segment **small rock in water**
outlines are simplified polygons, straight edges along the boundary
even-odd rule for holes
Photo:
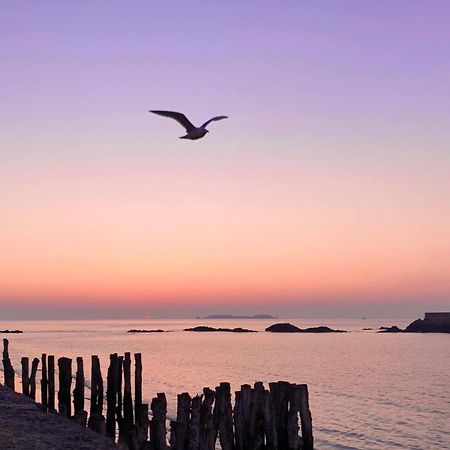
[[[158,329],[154,330],[136,329],[131,329],[126,332],[131,333],[163,333],[164,331],[165,330]]]

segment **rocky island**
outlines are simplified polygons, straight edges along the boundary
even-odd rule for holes
[[[216,328],[208,326],[196,326],[198,327],[188,328],[184,329],[183,331],[205,332],[223,332],[244,333],[252,333],[257,332],[256,330],[252,330],[239,327],[235,328]]]
[[[264,330],[268,332],[283,333],[324,333],[335,332],[342,333],[347,332],[344,330],[335,330],[325,326],[312,327],[304,329],[301,329],[296,326],[289,323],[279,323],[270,326]]]

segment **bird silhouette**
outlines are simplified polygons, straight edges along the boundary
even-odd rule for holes
[[[203,124],[199,127],[195,127],[184,114],[178,112],[157,110],[151,110],[150,112],[164,117],[168,117],[174,119],[186,129],[186,135],[179,138],[184,139],[195,140],[199,139],[203,137],[209,132],[206,128],[207,125],[213,121],[216,121],[228,118],[228,116],[217,116],[210,119]]]

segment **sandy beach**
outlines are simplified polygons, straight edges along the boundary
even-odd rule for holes
[[[17,450],[36,450],[49,449],[82,450],[87,449],[108,450],[118,448],[107,438],[103,437],[87,428],[82,427],[66,418],[57,414],[43,412],[37,403],[21,394],[15,393],[2,385],[0,385],[0,429],[0,449]]]

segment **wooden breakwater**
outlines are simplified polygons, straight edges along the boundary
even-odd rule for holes
[[[22,393],[36,400],[36,380],[39,364],[41,375],[40,386],[42,407],[49,412],[57,412],[115,441],[120,448],[131,450],[215,450],[218,444],[222,450],[312,450],[314,445],[307,385],[290,383],[283,381],[269,383],[269,390],[260,382],[251,385],[242,385],[232,401],[230,383],[222,383],[213,390],[205,387],[202,394],[191,397],[188,393],[178,394],[176,419],[167,424],[167,401],[164,393],[158,393],[148,406],[142,399],[142,359],[140,353],[134,354],[134,371],[130,352],[122,356],[115,353],[110,355],[106,379],[106,393],[98,355],[92,355],[91,361],[89,409],[85,404],[85,390],[86,382],[83,358],[77,357],[74,371],[71,358],[59,357],[55,366],[55,356],[42,354],[40,358],[34,358],[30,366],[28,357],[21,358]],[[15,386],[14,371],[9,357],[8,340],[4,339],[3,359],[4,375],[4,384],[14,390]],[[134,400],[132,393],[132,379],[134,383]]]

